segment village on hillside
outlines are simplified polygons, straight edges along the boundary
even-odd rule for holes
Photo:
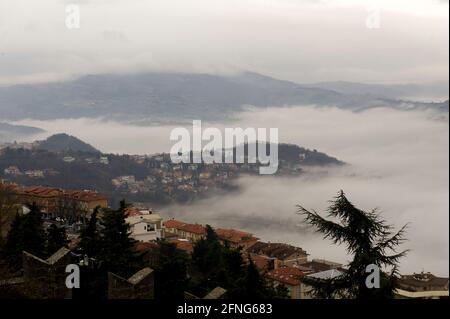
[[[211,164],[199,163],[173,163],[170,154],[166,153],[146,155],[130,155],[104,154],[99,151],[85,151],[89,145],[75,149],[42,149],[42,143],[47,143],[60,135],[55,135],[42,142],[25,143],[21,142],[0,144],[0,178],[16,183],[30,186],[35,185],[43,185],[60,188],[81,188],[87,185],[109,196],[112,203],[117,204],[121,198],[127,198],[134,202],[165,204],[172,203],[186,203],[209,196],[215,192],[228,192],[237,189],[236,181],[239,176],[259,176],[259,170],[262,164],[254,161],[246,156],[241,163],[215,163]],[[308,150],[295,145],[279,144],[280,150],[278,168],[275,176],[294,177],[301,175],[305,168],[312,165],[343,165],[340,161],[316,150]],[[75,140],[83,146],[83,142],[69,136],[62,140]]]
[[[287,289],[288,297],[292,299],[312,299],[311,287],[305,283],[305,278],[328,279],[337,278],[346,272],[346,265],[324,259],[310,259],[311,252],[307,252],[303,247],[298,247],[283,243],[275,243],[266,241],[244,230],[222,228],[218,225],[211,225],[222,244],[240,251],[244,260],[248,263],[253,262],[262,276],[274,287],[282,286]],[[27,214],[29,205],[33,203],[39,206],[45,226],[55,225],[66,229],[69,241],[67,246],[69,250],[78,244],[80,237],[80,233],[87,222],[94,209],[104,210],[109,208],[109,197],[90,190],[69,190],[39,186],[32,187],[1,181],[0,186],[0,192],[13,196],[15,209],[18,214]],[[150,208],[135,207],[131,206],[126,209],[126,221],[129,226],[130,235],[136,242],[136,249],[151,266],[155,256],[155,251],[158,242],[165,241],[174,244],[176,248],[190,255],[193,253],[195,244],[207,236],[207,227],[199,223],[190,223],[174,219],[169,216],[164,217]],[[399,287],[396,291],[397,298],[443,298],[448,297],[448,278],[441,278],[425,272],[408,275],[402,275]],[[217,298],[226,292],[219,289]],[[0,285],[11,284],[7,281],[0,281]]]

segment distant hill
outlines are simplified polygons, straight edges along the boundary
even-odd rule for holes
[[[297,145],[291,144],[279,144],[279,159],[284,160],[290,162],[300,162],[304,165],[318,166],[333,165],[341,165],[345,163],[322,152],[316,150],[312,150],[301,147]]]
[[[27,126],[10,124],[8,123],[0,122],[0,142],[11,142],[15,140],[22,139],[22,138],[39,134],[46,132],[39,128]]]
[[[70,151],[74,152],[95,153],[100,153],[100,151],[88,144],[84,142],[73,136],[65,134],[57,134],[51,136],[38,144],[37,149],[44,150],[52,152],[66,152]]]
[[[311,150],[294,144],[278,143],[278,157],[279,161],[283,161],[288,162],[291,164],[299,164],[307,166],[318,166],[337,165],[341,165],[345,164],[345,163],[337,159],[322,152],[315,150]],[[245,154],[248,154],[248,146],[255,147],[257,153],[261,144],[257,144],[253,143],[247,144],[247,143],[243,145]],[[266,154],[269,154],[270,150],[270,146],[268,142],[266,145]],[[233,155],[236,159],[236,146],[233,150]]]
[[[381,106],[409,109],[419,106],[414,102],[399,101],[388,97],[342,93],[331,89],[302,85],[292,82],[280,80],[252,72],[246,72],[233,76],[226,76],[203,74],[173,73],[150,73],[119,75],[115,74],[90,75],[74,80],[62,82],[27,85],[17,85],[6,87],[0,87],[0,118],[11,119],[31,118],[44,120],[64,118],[99,117],[122,121],[147,121],[154,122],[192,119],[215,120],[223,119],[242,109],[248,104],[256,107],[305,105],[332,106],[354,110],[358,110]],[[432,104],[420,103],[421,107],[436,107]]]
[[[233,178],[240,175],[255,174],[259,176],[258,169],[254,170],[248,165],[229,165],[225,164],[220,166],[198,164],[193,171],[190,164],[182,164],[182,170],[191,172],[188,181],[171,178],[171,173],[179,169],[178,164],[172,163],[169,156],[156,155],[145,157],[129,155],[99,154],[88,153],[85,151],[93,148],[84,143],[82,148],[76,138],[63,134],[59,134],[42,143],[44,147],[49,145],[54,149],[63,151],[48,151],[43,149],[27,149],[5,148],[0,153],[0,177],[24,185],[44,185],[69,189],[94,189],[103,194],[110,196],[114,203],[124,198],[131,201],[144,202],[167,203],[173,199],[185,201],[184,191],[178,192],[179,184],[193,183],[192,187],[198,187],[201,172],[211,172],[210,176],[214,185],[211,190],[224,183],[232,187],[228,182],[228,177]],[[279,165],[278,176],[298,176],[304,172],[303,167],[310,166],[335,166],[343,163],[323,153],[289,144],[279,144]],[[137,183],[131,182],[118,188],[112,181],[122,176],[130,176],[134,176]],[[41,177],[28,176],[26,172],[37,170],[43,173]],[[10,174],[4,170],[12,166],[17,166],[19,173]],[[64,151],[70,147],[75,139],[78,151]],[[220,180],[224,172],[233,173],[218,183],[214,182]],[[197,192],[190,192],[189,198],[196,198]],[[171,190],[166,189],[171,185]],[[107,158],[106,162],[101,159]]]
[[[449,86],[448,82],[439,82],[419,84],[373,84],[338,81],[335,82],[323,82],[305,85],[305,86],[335,91],[342,94],[353,95],[369,95],[399,100],[408,99],[424,101],[427,100],[429,101],[444,100],[448,99],[449,95]]]

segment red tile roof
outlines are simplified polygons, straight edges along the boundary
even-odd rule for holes
[[[186,232],[198,234],[202,235],[206,235],[206,229],[202,225],[196,224],[186,224],[182,226],[182,230]]]
[[[27,186],[25,187],[16,187],[16,192],[18,195],[29,196],[34,196],[44,198],[60,197],[64,197],[77,200],[89,202],[94,201],[108,200],[108,197],[100,194],[94,191],[86,190],[65,190],[57,188],[48,187],[40,186]]]
[[[59,189],[47,187],[39,186],[31,186],[27,187],[19,188],[18,193],[21,195],[29,195],[43,197],[52,197],[60,195],[63,195],[63,191]]]
[[[128,207],[125,211],[126,216],[128,217],[139,216],[144,214],[139,210],[137,208],[131,207],[129,209]]]
[[[256,241],[259,239],[255,237],[250,233],[245,232],[233,229],[226,229],[218,228],[217,227],[216,232],[218,236],[221,240],[228,241],[236,244],[243,243],[251,241]]]
[[[184,240],[174,239],[169,240],[170,243],[174,243],[178,249],[183,250],[189,253],[192,253],[193,251],[193,245],[191,242]]]
[[[264,271],[269,270],[270,265],[271,263],[271,259],[266,257],[262,256],[255,255],[250,257],[251,259],[254,263],[257,268]]]
[[[17,184],[1,183],[0,181],[0,189],[1,191],[12,192],[16,193],[18,189],[18,185]]]
[[[98,194],[98,193],[94,191],[84,190],[76,190],[74,191],[65,191],[66,196],[70,197],[71,198],[80,200],[85,201],[95,201],[108,200],[108,197],[104,195]]]
[[[283,267],[276,269],[266,274],[266,277],[273,280],[292,286],[296,286],[300,284],[301,283],[301,279],[304,275],[304,273],[299,269],[295,267]]]
[[[205,235],[206,235],[206,228],[203,226],[199,224],[191,224],[172,219],[173,220],[168,220],[163,223],[166,228],[174,228],[183,231],[196,234]]]
[[[177,229],[186,223],[173,219],[166,221],[162,224],[167,228],[173,228]]]
[[[150,242],[137,242],[135,245],[135,250],[139,252],[144,252],[153,250],[157,248],[158,248],[158,244]]]

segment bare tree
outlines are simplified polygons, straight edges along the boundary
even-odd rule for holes
[[[83,206],[80,201],[67,195],[63,195],[59,196],[56,202],[55,211],[56,216],[63,218],[69,222],[69,223],[73,223],[79,221],[85,221],[88,212]]]

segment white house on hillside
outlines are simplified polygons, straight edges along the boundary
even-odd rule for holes
[[[126,218],[127,223],[130,225],[131,237],[138,241],[146,242],[162,238],[162,219],[159,214],[145,214],[133,216]]]

